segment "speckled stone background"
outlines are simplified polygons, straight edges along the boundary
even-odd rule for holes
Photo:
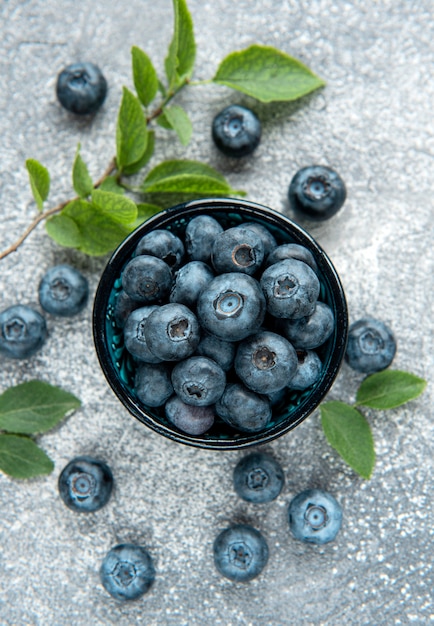
[[[0,475],[0,624],[5,625],[235,626],[433,624],[433,436],[432,385],[418,400],[391,412],[366,411],[376,442],[377,464],[371,481],[359,479],[325,442],[317,411],[295,430],[267,447],[285,467],[286,485],[278,499],[269,505],[247,505],[234,494],[230,474],[241,453],[201,451],[172,443],[147,430],[126,412],[106,384],[93,351],[90,305],[79,317],[63,320],[48,316],[49,339],[39,354],[24,362],[1,359],[0,391],[25,380],[39,377],[79,395],[83,407],[53,431],[38,440],[56,464],[51,476],[22,482]],[[383,319],[392,327],[400,344],[393,366],[430,379],[433,373],[433,183],[434,175],[433,76],[434,32],[431,0],[318,0],[190,1],[198,47],[196,79],[210,78],[224,55],[255,42],[273,45],[303,60],[329,83],[325,89],[295,104],[263,105],[222,87],[202,86],[186,90],[179,99],[193,119],[194,136],[186,150],[161,128],[154,163],[169,157],[202,159],[221,170],[235,187],[247,189],[250,199],[291,215],[286,198],[287,186],[299,167],[317,162],[333,166],[347,182],[348,198],[343,211],[323,225],[304,224],[333,259],[345,286],[352,320],[367,314]],[[122,85],[131,86],[130,47],[137,44],[148,52],[160,72],[172,31],[171,1],[7,0],[0,7],[0,129],[1,249],[12,243],[36,214],[23,161],[30,156],[40,159],[52,173],[51,205],[72,196],[70,173],[77,142],[94,178],[99,176],[114,153],[115,121]],[[1,308],[20,302],[37,306],[37,284],[52,264],[67,262],[75,265],[88,277],[93,295],[106,259],[91,259],[53,244],[40,225],[18,252],[0,262]],[[262,531],[270,547],[270,561],[260,577],[248,584],[234,584],[218,575],[212,560],[212,543],[219,530],[236,521],[247,521]],[[113,600],[100,585],[98,571],[103,557],[113,544],[126,541],[144,543],[155,559],[157,578],[151,591],[139,601],[122,605]],[[70,459],[82,453],[104,458],[111,466],[117,483],[110,503],[96,514],[80,515],[65,508],[57,493],[57,475]],[[327,488],[344,508],[344,525],[335,542],[322,547],[299,544],[289,535],[286,506],[296,493],[308,487]],[[67,64],[81,58],[98,62],[109,82],[109,94],[103,109],[91,120],[78,120],[61,109],[54,96],[56,74]],[[209,136],[212,117],[231,101],[249,105],[259,114],[265,131],[254,157],[235,162],[218,154]],[[329,398],[352,401],[361,377],[344,365]]]

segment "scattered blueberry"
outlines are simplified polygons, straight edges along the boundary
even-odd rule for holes
[[[206,215],[200,215],[190,220],[186,227],[185,236],[185,245],[187,253],[192,260],[209,263],[211,259],[211,250],[215,237],[223,231],[223,227],[219,223],[219,222],[210,216]]]
[[[171,382],[170,371],[166,364],[161,363],[159,364],[142,363],[136,370],[134,385],[134,390],[137,397],[143,404],[152,407],[158,407],[163,405],[173,393],[173,387]]]
[[[155,571],[152,558],[146,549],[140,546],[132,544],[119,544],[110,550],[105,557],[102,563],[100,571],[100,576],[102,584],[108,593],[116,599],[124,601],[137,599],[147,592],[155,580]]]
[[[113,482],[112,472],[106,463],[88,456],[82,456],[74,459],[66,465],[59,476],[58,485],[59,492],[62,499],[67,506],[74,511],[81,512],[93,512],[102,508],[108,501],[112,492]]]
[[[94,63],[75,63],[68,66],[61,71],[57,78],[56,90],[57,96],[62,106],[69,111],[76,114],[83,115],[95,113],[101,106],[105,99],[107,91],[107,83],[100,69]]]
[[[313,314],[320,289],[320,283],[315,273],[306,263],[293,259],[286,259],[270,266],[263,272],[260,282],[266,298],[268,310],[272,315],[278,318],[291,318],[295,319]]]
[[[191,308],[195,306],[199,295],[202,289],[214,278],[214,274],[209,266],[203,262],[199,261],[191,261],[180,268],[177,273],[170,295],[170,302],[175,302],[183,304]]]
[[[188,434],[197,436],[203,434],[209,430],[214,423],[215,415],[214,407],[210,406],[195,406],[184,403],[176,394],[166,402],[165,409],[165,413],[168,420],[176,427],[180,430]]]
[[[287,386],[297,369],[297,356],[294,348],[284,337],[269,331],[261,331],[241,342],[238,347],[235,359],[235,371],[241,381],[250,389],[258,393],[265,394],[273,393]]]
[[[152,304],[169,295],[173,280],[171,271],[168,265],[162,260],[157,257],[149,255],[140,255],[130,260],[122,271],[122,286],[125,292],[134,300],[146,304]]]
[[[318,269],[317,264],[312,253],[306,247],[293,243],[286,244],[283,244],[274,248],[266,258],[266,267],[283,260],[291,258],[307,263],[316,273]]]
[[[45,319],[40,313],[28,306],[19,304],[11,306],[0,313],[0,351],[6,356],[17,359],[22,359],[30,357],[40,349],[44,343],[47,337],[47,329]]]
[[[193,356],[175,365],[172,374],[172,383],[175,392],[184,403],[196,406],[208,406],[215,403],[222,395],[225,389],[226,383],[226,375],[222,368],[214,361],[206,357],[200,356]]]
[[[232,383],[227,385],[225,391],[220,399],[216,404],[216,413],[222,420],[234,428],[246,432],[256,432],[264,430],[267,426],[272,416],[271,405],[267,397],[254,393],[242,385],[237,383]]]
[[[288,384],[289,389],[302,390],[307,389],[316,382],[320,377],[322,369],[322,364],[320,359],[316,352],[309,350],[306,351],[302,350],[297,350],[298,366],[296,372]]]
[[[185,254],[184,245],[179,237],[167,230],[160,229],[156,229],[143,236],[136,248],[136,256],[141,255],[149,255],[157,257],[161,259],[173,270],[179,269]]]
[[[43,277],[39,285],[39,300],[42,308],[49,313],[64,317],[76,315],[85,307],[88,300],[89,289],[87,280],[77,269],[65,264],[50,268]]]
[[[236,466],[234,470],[233,478],[235,490],[240,497],[248,502],[259,503],[265,503],[274,500],[281,492],[284,482],[284,473],[279,463],[269,454],[260,452],[250,454],[242,458]]]
[[[210,358],[219,364],[222,369],[226,372],[232,367],[234,360],[236,347],[234,343],[232,342],[225,341],[213,335],[206,333],[202,337],[200,342],[196,350],[196,354]]]
[[[311,350],[320,346],[329,338],[332,333],[335,326],[335,321],[332,309],[326,304],[321,302],[317,302],[314,311],[310,316],[289,320],[282,320],[281,325],[283,333],[293,345],[297,349]]]
[[[237,105],[230,105],[221,111],[214,119],[212,125],[212,136],[216,145],[226,156],[233,157],[241,157],[249,155],[254,151],[259,144],[261,135],[261,124],[257,116],[249,109],[245,107]]]
[[[160,307],[151,313],[146,322],[145,329],[147,343],[152,353],[161,359],[167,361],[179,361],[192,355],[196,349],[200,339],[200,327],[196,317],[189,308],[184,305],[176,303],[170,303]]]
[[[213,549],[215,566],[222,575],[236,582],[248,582],[259,575],[267,563],[269,554],[267,543],[261,533],[252,527],[247,525],[237,525],[226,529],[219,534],[214,543]]]
[[[261,266],[264,259],[264,245],[259,235],[251,229],[238,226],[224,231],[215,238],[213,245],[211,258],[213,267],[219,274],[231,272],[241,272],[252,276]]]
[[[337,213],[345,201],[346,197],[346,190],[344,182],[336,172],[325,166],[315,165],[302,168],[295,175],[290,183],[288,195],[290,204],[292,209],[303,216],[313,220],[324,220],[328,219]]]
[[[324,544],[333,540],[336,536],[341,526],[342,518],[342,511],[341,507],[333,496],[329,493],[319,489],[307,490],[297,495],[291,502],[289,506],[289,522],[290,528],[295,538],[303,542],[319,544]]]
[[[159,363],[163,360],[154,355],[149,348],[146,339],[145,324],[150,314],[155,310],[159,308],[158,305],[151,305],[138,308],[132,311],[125,322],[124,331],[124,344],[128,352],[137,358],[147,363]]]
[[[234,272],[218,275],[203,290],[199,296],[197,310],[200,323],[208,332],[226,341],[240,341],[259,329],[265,317],[266,305],[265,298],[257,281],[248,275]]]
[[[396,342],[393,334],[389,327],[381,321],[373,318],[365,318],[357,321],[350,325],[348,339],[348,343],[345,358],[347,362],[354,370],[368,374],[383,370],[391,364],[396,352]]]

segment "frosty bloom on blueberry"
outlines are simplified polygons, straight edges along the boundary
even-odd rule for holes
[[[212,136],[216,145],[225,155],[238,158],[251,154],[259,144],[261,135],[261,125],[257,116],[249,109],[245,107],[237,105],[230,105],[221,111],[214,119],[212,125]]]

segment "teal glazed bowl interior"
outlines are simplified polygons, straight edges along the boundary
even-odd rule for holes
[[[348,329],[348,314],[344,291],[339,278],[329,258],[312,237],[302,228],[275,210],[244,200],[219,198],[191,201],[163,211],[148,220],[129,235],[113,254],[103,273],[96,293],[93,315],[93,328],[95,345],[100,364],[109,384],[122,403],[134,417],[156,432],[172,440],[202,448],[215,449],[237,449],[265,443],[282,435],[295,427],[316,409],[327,393],[336,377],[345,353]],[[319,299],[331,307],[335,316],[335,327],[331,336],[317,351],[323,365],[319,380],[309,389],[302,391],[288,390],[282,401],[273,407],[272,419],[265,430],[253,433],[236,431],[217,417],[213,426],[206,434],[194,436],[181,432],[165,418],[164,407],[150,408],[140,403],[134,392],[134,377],[138,362],[124,348],[122,329],[117,326],[114,317],[114,305],[121,288],[121,272],[131,258],[140,239],[154,229],[167,229],[183,239],[186,227],[192,218],[204,214],[215,217],[225,229],[248,221],[262,224],[273,234],[278,244],[297,243],[309,249],[316,260],[321,288]]]

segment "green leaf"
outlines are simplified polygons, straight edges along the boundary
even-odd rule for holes
[[[0,435],[0,470],[14,478],[25,479],[47,474],[53,471],[54,464],[44,451],[39,448],[32,439],[28,437],[9,434]]]
[[[167,124],[166,128],[173,129],[177,134],[183,146],[188,145],[192,134],[192,124],[187,114],[183,108],[177,105],[173,105],[170,107],[166,107],[162,115],[157,119],[160,124],[163,118]]]
[[[34,199],[39,209],[42,211],[43,203],[48,196],[50,185],[50,176],[48,170],[40,163],[36,160],[32,159],[26,159],[26,166],[29,176],[30,183]]]
[[[317,76],[307,67],[296,59],[270,46],[253,45],[245,49],[229,54],[221,63],[213,79],[215,83],[221,84],[249,95],[263,102],[282,101],[290,101],[295,100],[323,86],[325,82]]]
[[[131,230],[133,230],[139,226],[149,218],[158,213],[162,211],[162,207],[153,204],[143,203],[139,203],[137,206],[138,212],[136,220],[130,224]]]
[[[118,116],[116,135],[117,157],[117,164],[120,170],[124,167],[132,164],[138,161],[143,155],[146,149],[147,143],[147,123],[140,102],[128,89],[124,87],[122,100]]]
[[[0,397],[0,430],[23,434],[36,434],[44,432],[54,427],[69,412],[80,406],[80,401],[74,395],[59,388],[38,380],[32,380],[7,389]]]
[[[53,216],[46,220],[45,226],[47,234],[57,243],[62,246],[70,248],[75,248],[79,249],[81,244],[82,239],[80,231],[75,221],[65,214],[65,210],[61,213]]]
[[[196,47],[193,28],[193,21],[185,0],[173,0],[174,12],[174,32],[165,63],[165,68],[170,90],[181,83],[185,78],[189,78],[192,73],[194,65],[196,53]]]
[[[98,188],[99,190],[114,193],[121,195],[125,195],[125,189],[117,183],[116,177],[112,176],[107,176]]]
[[[83,200],[76,200],[69,203],[59,216],[54,216],[47,221],[47,231],[52,238],[59,243],[68,247],[73,247],[92,256],[99,256],[110,252],[119,245],[126,236],[131,232],[132,228],[112,218],[97,206]],[[62,236],[66,230],[65,225],[69,225],[74,222],[76,238],[73,245],[62,242]]]
[[[212,168],[199,162],[186,160],[182,161],[173,160],[164,162],[160,164],[149,173],[142,185],[142,192],[149,194],[183,194],[199,196],[215,196],[244,195],[243,191],[235,190],[231,188],[229,184],[222,175]]]
[[[158,79],[156,71],[150,59],[146,53],[134,45],[131,50],[132,56],[133,78],[136,91],[140,100],[145,107],[149,105],[156,96],[158,89]]]
[[[116,193],[96,189],[91,193],[92,204],[97,207],[106,214],[110,218],[123,224],[128,224],[135,220],[137,216],[137,205],[129,198]]]
[[[365,479],[370,478],[375,464],[375,452],[373,439],[369,424],[361,413],[352,407],[342,402],[330,401],[320,405],[321,419],[323,429],[327,439],[332,447],[336,450],[347,464]]]
[[[367,376],[361,384],[357,393],[356,400],[357,405],[362,405],[377,409],[389,409],[398,407],[413,399],[417,398],[424,390],[426,386],[425,380],[407,372],[395,370],[386,370]]]
[[[155,142],[155,135],[154,131],[148,131],[148,137],[147,146],[145,151],[142,157],[136,162],[124,168],[123,174],[127,175],[132,175],[138,172],[148,163],[152,156],[154,152]]]
[[[88,169],[86,165],[82,159],[79,151],[80,149],[80,145],[79,143],[73,166],[73,170],[72,174],[73,184],[74,189],[79,197],[85,198],[90,195],[93,188],[93,183],[88,171]]]

